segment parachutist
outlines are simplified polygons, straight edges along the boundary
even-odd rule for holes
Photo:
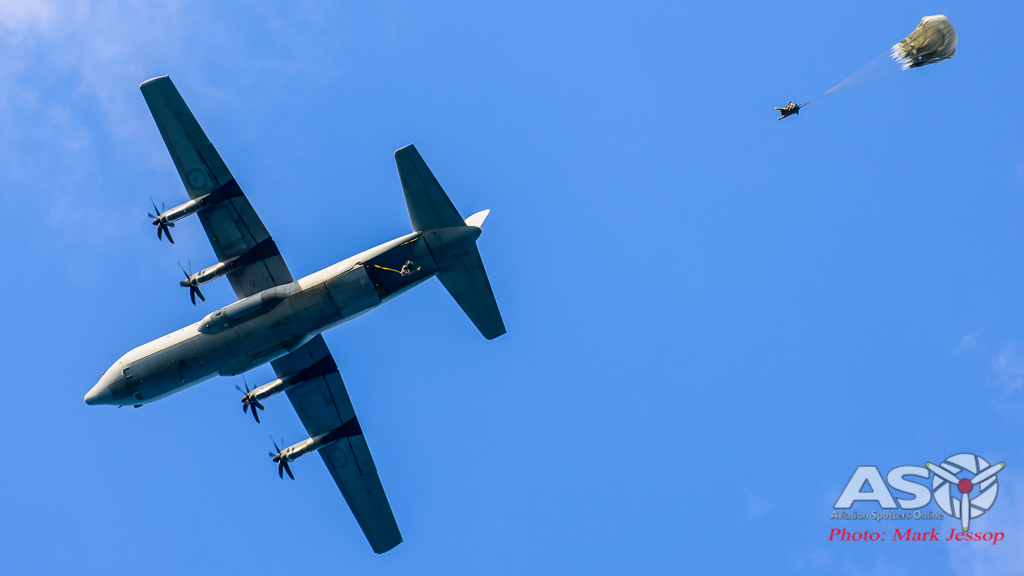
[[[780,111],[781,116],[777,119],[779,120],[783,119],[791,115],[799,113],[800,106],[790,101],[787,106],[783,107],[775,107],[776,110]]]
[[[401,276],[406,276],[410,275],[414,272],[418,271],[422,268],[418,266],[413,271],[412,266],[415,264],[410,260],[404,264],[399,272]]]

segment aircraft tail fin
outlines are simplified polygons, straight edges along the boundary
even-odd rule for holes
[[[486,339],[493,339],[507,332],[504,324],[475,241],[481,231],[481,226],[490,210],[479,211],[464,221],[414,146],[410,145],[396,151],[395,156],[413,230],[421,232],[432,230],[439,233],[429,235],[428,244],[442,269],[438,274],[439,280]]]
[[[395,151],[395,158],[403,188],[412,226],[414,231],[422,231],[439,228],[461,226],[465,225],[462,218],[416,149],[413,144]]]

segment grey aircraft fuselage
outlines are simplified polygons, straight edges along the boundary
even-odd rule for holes
[[[468,250],[481,232],[477,226],[456,226],[411,233],[363,252],[289,284],[278,286],[242,299],[208,315],[198,322],[131,350],[111,366],[85,397],[86,404],[129,405],[140,406],[158,400],[218,375],[237,375],[281,357],[297,349],[321,332],[350,320],[424,282]]]

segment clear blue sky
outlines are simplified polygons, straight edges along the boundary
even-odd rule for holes
[[[0,249],[3,255],[0,430],[7,452],[0,478],[0,547],[7,573],[283,574],[1020,574],[1024,569],[1024,158],[1019,47],[1024,8],[1008,3],[833,3],[375,2],[110,2],[0,1]],[[173,206],[187,198],[137,86],[148,77],[171,76],[274,236],[296,277],[410,231],[392,152],[414,142],[463,214],[492,208],[480,245],[509,333],[485,342],[436,281],[328,334],[406,542],[385,556],[374,556],[321,462],[312,457],[295,463],[296,482],[280,481],[268,457],[269,434],[299,442],[303,428],[283,397],[271,401],[261,426],[241,413],[235,378],[214,380],[140,410],[85,406],[82,397],[123,352],[198,319],[234,298],[223,279],[207,288],[208,303],[192,308],[175,262],[210,265],[214,256],[197,221],[179,224],[174,247],[158,241],[146,216],[150,196]],[[831,507],[857,465],[921,465],[960,452],[1007,462],[995,507],[975,525],[1007,532],[1001,546],[827,543]],[[924,14],[948,14],[961,38],[955,60],[890,76],[820,99],[794,119],[777,123],[773,107],[822,93],[909,33]],[[246,376],[251,385],[273,378],[263,367]]]

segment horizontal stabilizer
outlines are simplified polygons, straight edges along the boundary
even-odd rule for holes
[[[478,250],[473,246],[468,252],[458,258],[438,274],[439,280],[486,339],[490,340],[507,333]]]
[[[412,225],[413,231],[423,231],[438,228],[460,226],[464,225],[464,221],[426,164],[413,144],[395,151],[395,157]]]

